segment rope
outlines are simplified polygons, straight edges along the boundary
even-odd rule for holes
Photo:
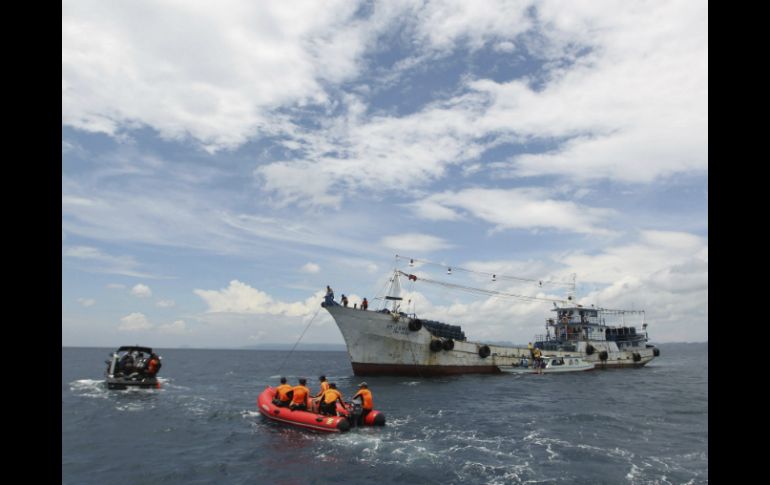
[[[450,283],[433,280],[422,277],[419,280],[430,283],[449,288],[453,288],[475,294],[491,296],[510,297],[530,301],[537,301],[558,302],[565,303],[566,301],[562,299],[542,298],[501,292],[493,290],[488,290]],[[409,274],[399,271],[403,275],[408,277]]]
[[[292,348],[286,356],[278,369],[277,374],[279,374],[289,357],[293,352],[312,323],[313,321],[320,311],[321,307],[320,307],[313,316]]]
[[[557,280],[547,280],[526,278],[501,274],[499,273],[491,273],[473,270],[456,266],[450,266],[425,260],[396,255],[396,259],[410,260],[410,263],[417,262],[426,265],[436,266],[454,271],[458,271],[493,277],[496,279],[509,280],[513,280],[537,283],[541,287],[546,285],[565,286],[570,284],[570,282]]]

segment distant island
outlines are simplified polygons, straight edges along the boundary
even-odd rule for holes
[[[299,343],[295,350],[300,351],[347,351],[345,344],[335,344],[313,343]],[[294,344],[268,343],[263,344],[258,344],[240,347],[241,349],[256,350],[291,350]]]

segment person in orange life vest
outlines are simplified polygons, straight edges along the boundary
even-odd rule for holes
[[[341,297],[341,302],[343,306],[347,307],[348,305],[348,299],[343,293]]]
[[[281,377],[280,380],[281,384],[276,388],[275,397],[272,403],[280,407],[288,407],[292,398],[293,390],[292,386],[288,385],[287,382],[286,377]]]
[[[312,404],[315,409],[320,409],[320,404],[323,398],[322,397],[325,391],[329,389],[329,383],[327,380],[325,375],[321,375],[319,378],[320,384],[320,389],[318,393],[312,396]]]
[[[320,384],[320,388],[319,392],[315,395],[314,394],[313,398],[317,398],[321,397],[324,393],[325,391],[329,389],[329,383],[327,380],[325,375],[321,375],[319,378]]]
[[[292,400],[289,407],[293,410],[307,410],[307,398],[310,394],[310,390],[306,386],[306,378],[299,378],[299,385],[293,387],[293,393]]]
[[[361,304],[361,309],[363,310],[367,310],[368,308],[368,302],[366,298],[363,298],[363,300]]]
[[[148,360],[146,368],[146,372],[150,377],[155,376],[159,370],[161,365],[159,357],[156,353],[153,352]]]
[[[362,402],[362,408],[361,421],[365,418],[367,414],[373,410],[373,400],[371,391],[369,390],[366,381],[359,384],[360,390],[354,395],[352,399],[361,398]]]
[[[344,400],[342,395],[339,390],[336,389],[336,383],[329,383],[329,389],[324,392],[323,398],[321,402],[321,414],[330,415],[336,415],[336,404],[339,400],[339,402],[344,405]]]

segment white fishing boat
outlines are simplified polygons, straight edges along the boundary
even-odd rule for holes
[[[438,283],[445,287],[472,291],[476,294],[504,297],[523,298],[553,303],[556,318],[546,318],[546,333],[535,337],[533,345],[553,358],[577,358],[598,368],[641,367],[659,355],[659,349],[648,343],[644,311],[617,310],[574,304],[572,294],[563,300],[518,295],[487,289],[470,287],[419,277],[396,268],[391,279],[390,289],[381,301],[391,307],[375,311],[341,305],[329,294],[322,305],[331,315],[343,336],[355,375],[411,375],[422,376],[473,373],[499,373],[518,366],[522,358],[531,358],[530,349],[525,345],[500,345],[467,339],[462,327],[418,317],[416,313],[403,311],[400,278],[417,283]],[[631,323],[640,317],[641,323]],[[492,274],[493,280],[499,276]]]
[[[569,356],[560,357],[544,356],[542,359],[543,366],[538,367],[538,363],[530,359],[522,359],[518,365],[514,365],[508,366],[504,365],[498,366],[502,372],[516,374],[528,374],[577,372],[593,370],[596,367],[594,363],[585,361],[579,357]]]

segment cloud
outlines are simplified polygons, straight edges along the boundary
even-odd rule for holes
[[[388,9],[374,9],[372,15],[366,19],[355,16],[359,6],[354,2],[335,0],[327,2],[296,1],[286,5],[273,2],[228,1],[226,8],[208,8],[202,5],[182,3],[120,3],[104,8],[99,2],[65,1],[62,12],[62,123],[79,129],[117,136],[127,128],[149,126],[168,139],[194,138],[210,151],[236,147],[258,133],[271,133],[279,123],[276,109],[285,106],[325,105],[328,101],[324,83],[339,83],[354,77],[359,71],[359,58],[387,22]]]
[[[111,289],[123,289],[127,287],[124,284],[110,283],[106,285],[106,288]]]
[[[320,271],[320,266],[317,264],[310,262],[308,262],[300,268],[300,271],[305,273],[314,274],[319,273]]]
[[[78,298],[77,300],[82,306],[87,307],[93,306],[96,302],[96,300],[91,298]]]
[[[494,48],[495,51],[500,52],[508,53],[512,52],[516,49],[515,44],[509,41],[504,41],[506,42],[501,42],[495,45]]]
[[[152,326],[149,322],[144,314],[135,312],[121,318],[121,322],[119,326],[118,325],[118,330],[123,331],[136,331],[147,330],[152,328]]]
[[[132,256],[113,256],[105,253],[100,249],[88,246],[73,246],[63,248],[63,257],[79,261],[82,269],[93,272],[124,275],[128,276],[154,278],[155,276],[139,271],[136,268],[140,265]]]
[[[453,246],[441,238],[429,235],[416,233],[409,233],[405,234],[395,235],[385,237],[381,240],[381,244],[387,248],[402,251],[416,251],[427,252],[450,248]]]
[[[481,0],[472,2],[450,0],[429,2],[418,13],[416,38],[431,48],[438,50],[454,50],[459,42],[473,50],[479,49],[489,41],[500,38],[505,39],[513,38],[531,29],[533,24],[529,11],[534,2]]]
[[[194,293],[204,300],[208,306],[207,313],[229,313],[283,315],[293,317],[304,316],[315,312],[323,298],[323,290],[303,302],[286,303],[274,300],[270,295],[237,280],[232,280],[227,288],[219,290],[209,290],[195,289]]]
[[[211,190],[212,179],[202,187],[199,181],[178,180],[179,173],[186,173],[184,167],[171,167],[160,176],[143,178],[140,183],[123,182],[116,185],[63,177],[62,192],[73,198],[88,194],[91,205],[62,204],[62,224],[70,233],[86,238],[110,242],[151,244],[160,246],[194,248],[217,254],[253,255],[255,246],[261,240],[272,246],[276,242],[358,251],[366,247],[330,222],[331,218],[326,217],[325,224],[318,224],[317,214],[304,215],[291,212],[291,218],[277,215],[275,210],[255,209],[256,213],[250,213],[242,208],[234,206],[231,188],[219,180],[226,188]],[[148,274],[137,269],[140,265],[133,258],[127,256],[118,258],[112,257],[97,267],[92,261],[89,266],[95,271],[112,272],[145,278],[170,278],[166,276]],[[368,223],[359,223],[360,228],[366,227]],[[95,248],[88,248],[92,251],[101,252]]]
[[[438,221],[444,220],[449,221],[459,220],[461,217],[456,211],[441,203],[441,195],[436,195],[408,204],[417,216],[423,219]]]
[[[145,285],[140,283],[134,286],[131,290],[131,294],[139,298],[148,298],[152,296],[152,292],[150,288]]]
[[[466,77],[450,97],[435,99],[409,115],[361,115],[363,100],[353,97],[343,98],[340,104],[348,110],[317,130],[296,130],[291,133],[298,158],[263,165],[256,170],[265,190],[275,194],[277,203],[340,207],[340,197],[363,192],[407,192],[444,178],[450,166],[475,164],[494,148],[508,148],[511,154],[499,161],[498,174],[510,177],[561,176],[580,181],[610,180],[645,184],[680,173],[705,174],[708,160],[707,6],[690,2],[654,2],[645,10],[620,8],[612,3],[597,7],[574,3],[538,2],[532,10],[533,21],[522,22],[521,42],[531,57],[545,62],[542,68],[522,77],[504,81]],[[520,29],[507,33],[497,24],[517,20],[529,6],[512,7],[502,1],[493,8],[433,2],[417,15],[421,40],[432,48],[452,49],[462,44],[474,50],[491,39],[512,39]],[[298,182],[319,177],[306,187]],[[421,211],[435,211],[436,207],[422,206]],[[521,11],[500,16],[505,9]],[[445,221],[454,215],[444,212]]]
[[[620,246],[610,247],[598,254],[586,254],[582,252],[574,252],[563,257],[563,262],[570,267],[570,271],[578,274],[581,279],[609,285],[621,280],[630,274],[644,279],[655,273],[682,264],[694,258],[707,261],[707,245],[701,237],[687,233],[672,231],[640,231],[640,241]]]
[[[454,220],[460,216],[453,208],[463,209],[471,215],[492,224],[498,229],[524,229],[547,228],[573,232],[606,234],[610,232],[598,225],[616,212],[612,210],[582,206],[570,201],[552,199],[548,190],[537,188],[525,188],[508,190],[475,188],[452,192],[445,192],[432,195],[412,205],[417,215],[423,218],[433,220]]]
[[[167,308],[175,306],[175,302],[176,301],[168,299],[170,300],[159,300],[156,302],[156,306],[164,308]]]
[[[165,334],[170,334],[181,335],[189,333],[189,331],[186,326],[186,323],[182,320],[177,320],[172,323],[159,325],[158,328],[158,332]]]

